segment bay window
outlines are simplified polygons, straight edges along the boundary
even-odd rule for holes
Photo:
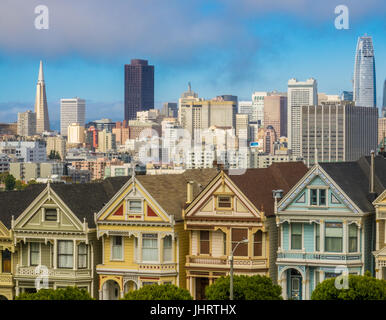
[[[262,231],[260,230],[254,234],[254,256],[262,256]]]
[[[349,252],[357,252],[358,250],[358,229],[356,225],[354,224],[350,224],[349,227]]]
[[[172,236],[170,235],[166,236],[165,236],[163,240],[163,261],[168,262],[172,261]]]
[[[291,249],[294,250],[301,250],[302,248],[302,224],[300,223],[292,223],[291,226]]]
[[[85,243],[81,243],[78,247],[78,268],[81,269],[87,268],[87,247]]]
[[[58,268],[73,268],[73,241],[71,240],[62,240],[58,241]]]
[[[143,234],[142,237],[142,261],[145,262],[154,262],[158,261],[158,235],[156,234]]]
[[[209,254],[210,250],[210,246],[209,231],[200,231],[200,254]]]
[[[325,226],[325,251],[328,252],[342,252],[343,250],[343,228],[342,223],[326,223]]]
[[[320,251],[320,226],[319,224],[315,224],[315,251]]]

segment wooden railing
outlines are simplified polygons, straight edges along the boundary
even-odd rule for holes
[[[191,256],[187,256],[187,264],[194,265],[192,264],[203,265],[214,265],[225,266],[230,267],[230,262],[229,258],[219,257],[211,257]],[[258,258],[256,257],[240,259],[239,257],[234,257],[234,266],[241,267],[246,267],[248,268],[253,267],[264,266],[268,263],[266,258]]]

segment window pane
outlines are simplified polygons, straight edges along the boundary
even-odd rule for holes
[[[358,229],[356,225],[355,224],[351,224],[350,226],[349,224],[349,252],[356,252],[358,251],[358,247],[357,243],[358,243],[357,229]]]
[[[122,243],[122,236],[114,236],[112,240],[113,241],[112,250],[112,259],[116,259],[120,260],[123,258],[122,251],[123,248]]]
[[[143,237],[142,248],[142,260],[145,261],[158,261],[158,238],[157,234],[143,234],[142,237]]]
[[[232,244],[232,250],[234,250],[236,246],[237,246],[237,248],[234,252],[234,256],[248,256],[248,244],[246,243],[239,244],[238,247],[237,243],[241,241],[241,240],[248,239],[248,229],[240,228],[232,228],[232,240],[231,238]]]
[[[83,243],[78,246],[78,268],[87,268],[87,248],[86,244]]]
[[[291,223],[291,228],[292,234],[301,235],[302,233],[302,224],[300,223],[293,223],[292,225]]]
[[[164,251],[163,260],[166,261],[172,261],[172,237],[170,236],[166,236],[164,239],[164,244],[163,242],[164,247]]]
[[[142,210],[142,201],[138,200],[130,200],[129,203],[130,208],[128,209],[131,211],[137,212],[141,212]]]
[[[254,236],[254,256],[262,256],[262,230],[261,232],[260,230],[256,232]]]
[[[317,189],[311,189],[311,195],[310,202],[311,200],[311,205],[317,205]]]
[[[61,268],[72,268],[73,266],[73,241],[58,241],[58,267]]]
[[[45,209],[45,221],[57,221],[57,210],[55,209]]]
[[[209,254],[210,249],[209,246],[209,231],[200,231],[200,254]]]
[[[326,190],[324,189],[320,189],[319,192],[319,205],[326,205]]]
[[[319,251],[320,249],[320,226],[321,225],[317,224],[315,226],[315,247],[316,251]]]

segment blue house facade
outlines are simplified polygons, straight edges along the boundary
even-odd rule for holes
[[[355,162],[315,164],[307,173],[279,202],[276,209],[276,222],[280,231],[279,247],[277,254],[278,280],[283,289],[282,294],[285,299],[308,300],[317,284],[328,278],[336,277],[342,274],[354,274],[363,275],[366,270],[374,271],[374,264],[371,253],[374,243],[375,210],[371,203],[372,199],[369,195],[369,187],[370,165],[368,159],[363,158]],[[383,187],[377,179],[373,179],[373,189],[380,194]]]

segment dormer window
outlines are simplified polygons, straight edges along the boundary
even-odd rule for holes
[[[310,189],[310,205],[315,206],[325,206],[326,204],[326,189],[318,188],[320,189],[314,188],[316,189]]]
[[[57,221],[57,210],[55,209],[45,209],[45,213],[44,220],[47,221]]]
[[[232,207],[232,197],[230,196],[218,196],[218,208],[223,209],[231,209]]]

